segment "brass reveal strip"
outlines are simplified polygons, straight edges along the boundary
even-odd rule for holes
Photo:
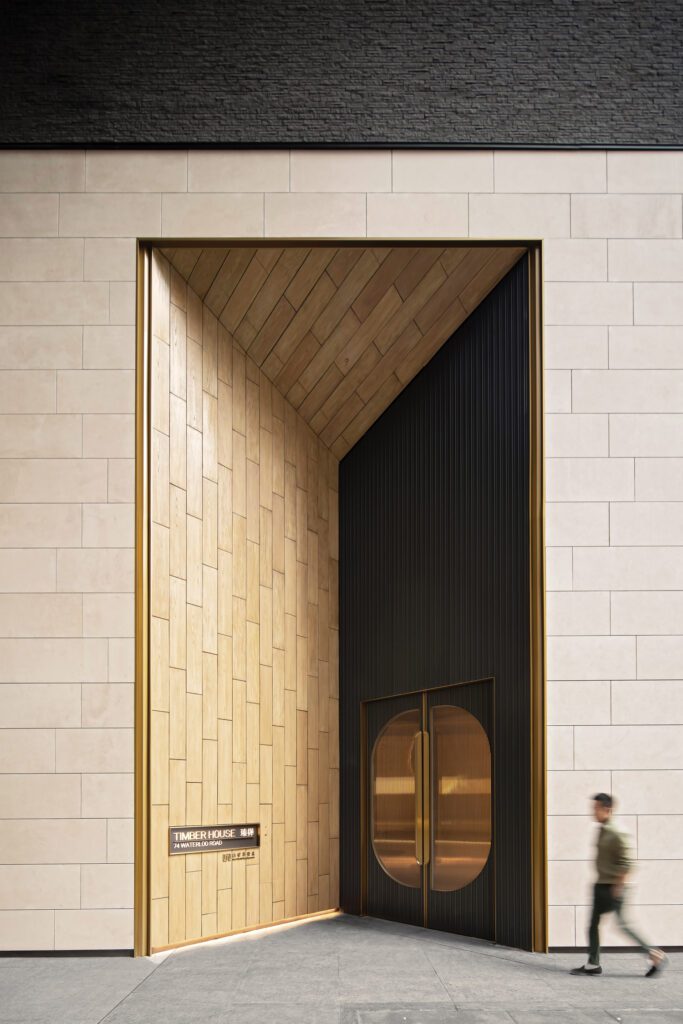
[[[135,475],[135,744],[134,763],[135,767],[134,910],[134,952],[136,956],[150,954],[150,820],[149,797],[150,768],[149,719],[149,544],[150,519],[149,496],[149,433],[150,397],[149,388],[151,248],[139,243],[137,257],[136,357],[136,452]]]
[[[532,949],[537,952],[547,952],[547,880],[545,710],[545,609],[543,433],[542,296],[541,243],[529,248],[529,320],[530,328],[529,351],[530,441],[529,513],[530,517],[530,604],[531,734],[531,834],[532,934]]]

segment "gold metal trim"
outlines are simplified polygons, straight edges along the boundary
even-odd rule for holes
[[[149,753],[149,534],[150,530],[149,481],[150,466],[149,423],[150,412],[149,397],[150,378],[149,369],[150,290],[151,284],[151,248],[138,243],[137,258],[136,330],[136,421],[135,486],[135,657],[134,844],[134,955],[139,956],[150,955],[150,809],[149,792],[150,774]]]
[[[436,693],[453,688],[472,685],[477,683],[494,682],[494,677],[490,676],[465,680],[454,683],[441,684],[435,687],[431,687],[426,690],[422,689],[403,691],[393,694],[361,699],[361,705],[365,705],[402,697]],[[426,715],[426,708],[424,712]]]
[[[424,741],[425,733],[422,728],[415,736],[415,761],[414,765],[415,777],[415,854],[417,862],[421,866],[425,864],[424,823]]]
[[[542,292],[542,249],[540,243],[529,249],[529,319],[530,329],[529,348],[530,468],[529,491],[530,543],[530,646],[531,726],[530,774],[531,778],[531,873],[532,895],[532,950],[547,953],[547,821],[545,728],[546,724],[545,699],[545,606],[543,429]]]
[[[423,862],[425,866],[429,865],[431,858],[431,805],[430,798],[431,790],[430,786],[431,780],[430,747],[430,732],[425,723],[422,733],[422,761],[423,765],[422,774],[423,853]]]
[[[265,932],[273,928],[277,928],[287,924],[302,923],[322,918],[331,918],[339,915],[342,911],[338,908],[331,908],[326,910],[316,911],[281,919],[265,924],[256,924],[232,931],[202,936],[182,942],[151,948],[152,954],[180,949],[211,941],[235,937],[257,931]]]
[[[369,845],[368,840],[369,830],[368,781],[368,773],[367,708],[365,703],[360,704],[360,741],[361,745],[360,756],[360,884],[360,896],[359,911],[361,916],[365,916],[367,903],[368,867]]]

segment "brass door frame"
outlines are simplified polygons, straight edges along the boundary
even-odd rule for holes
[[[135,724],[134,955],[150,955],[150,811],[149,790],[150,768],[149,725],[149,568],[150,492],[149,367],[151,251],[155,247],[183,248],[236,246],[253,247],[307,246],[311,247],[389,244],[393,247],[414,246],[520,246],[527,247],[529,264],[529,317],[530,473],[529,496],[530,524],[530,584],[531,726],[530,767],[532,923],[532,950],[547,952],[547,886],[545,698],[545,570],[544,527],[542,303],[543,299],[542,246],[541,239],[455,238],[307,238],[166,238],[150,237],[138,239],[136,302],[135,598]],[[367,805],[363,781],[367,767],[365,716],[361,704],[361,844],[366,838]],[[361,857],[361,908],[366,894],[367,878],[364,857]]]

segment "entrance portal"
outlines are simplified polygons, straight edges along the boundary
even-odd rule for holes
[[[364,910],[372,915],[488,939],[495,938],[494,901],[495,860],[492,843],[492,680],[457,686],[443,687],[410,695],[368,702],[364,707],[366,717],[366,848],[367,890]]]

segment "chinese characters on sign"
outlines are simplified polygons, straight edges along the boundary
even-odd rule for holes
[[[260,824],[251,824],[199,826],[179,826],[169,828],[169,855],[180,854],[214,852],[224,850],[245,850],[260,847]]]
[[[222,861],[225,862],[238,860],[255,859],[256,851],[252,848],[247,850],[238,850],[222,854]]]

